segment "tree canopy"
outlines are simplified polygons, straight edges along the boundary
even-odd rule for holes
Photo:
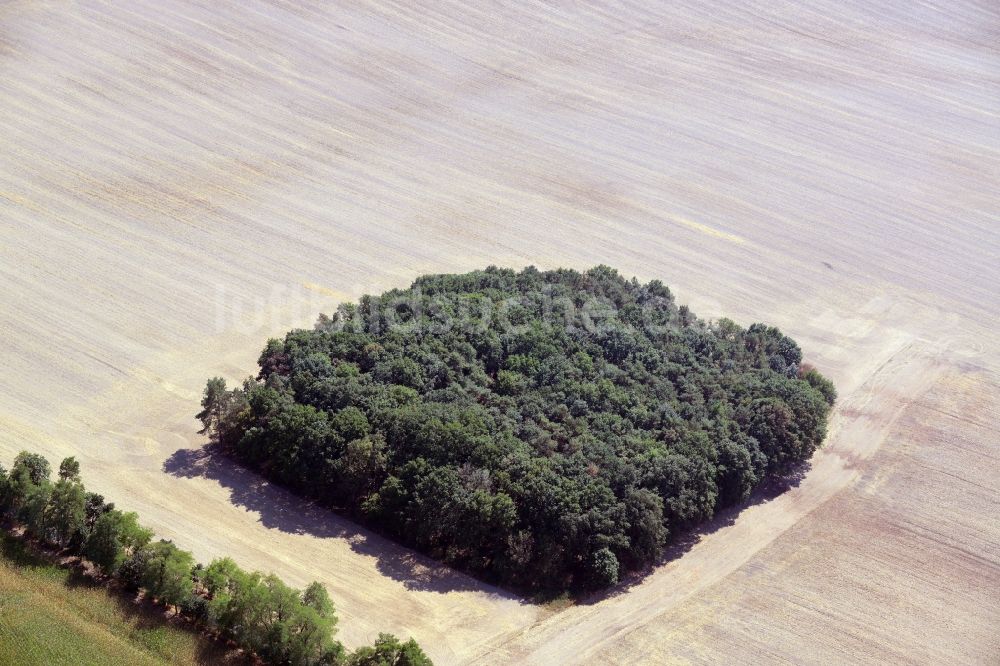
[[[296,330],[268,342],[259,359],[259,376],[230,391],[219,377],[208,382],[200,416],[208,432],[236,458],[281,483],[339,509],[424,552],[489,579],[522,588],[566,589],[599,588],[616,583],[624,572],[654,561],[672,536],[707,519],[723,507],[743,501],[768,477],[787,473],[820,446],[836,391],[815,369],[803,368],[800,346],[772,326],[701,321],[658,280],[642,284],[601,265],[585,272],[489,269],[461,275],[434,275],[418,278],[410,288],[362,298],[320,318],[314,330]]]

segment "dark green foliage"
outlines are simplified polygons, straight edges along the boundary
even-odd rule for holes
[[[22,472],[26,473],[32,483],[36,485],[41,485],[49,480],[51,472],[51,467],[47,459],[43,455],[22,451],[15,458],[10,476],[14,476]]]
[[[749,497],[753,489],[764,473],[766,458],[760,451],[756,440],[743,436],[740,444],[726,438],[718,444],[718,459],[716,463],[716,483],[720,490],[719,501],[720,506],[727,506],[739,503]]]
[[[832,382],[813,368],[803,365],[800,369],[800,378],[805,380],[818,391],[820,392],[830,405],[833,405],[837,396],[836,390]]]
[[[194,559],[191,553],[178,549],[171,541],[161,540],[146,547],[141,585],[153,596],[168,605],[177,606],[192,593],[193,583],[191,572],[194,566]]]
[[[205,597],[192,593],[180,603],[179,609],[181,614],[189,618],[199,625],[203,625],[207,623],[210,617],[209,612],[209,602]]]
[[[4,515],[13,516],[28,527],[34,533],[40,535],[45,531],[45,509],[48,504],[52,489],[50,480],[51,470],[50,464],[43,456],[22,450],[17,456],[9,473],[3,480],[0,496],[2,503],[0,510]]]
[[[647,488],[629,488],[624,500],[626,520],[628,525],[627,532],[629,540],[629,548],[625,554],[627,562],[634,567],[654,561],[661,552],[668,538],[668,533],[664,523],[662,498],[656,493]]]
[[[402,644],[394,635],[381,633],[373,646],[360,648],[347,659],[347,666],[431,666],[432,663],[413,639]]]
[[[225,410],[225,406],[227,402],[227,393],[225,380],[216,376],[208,381],[201,404],[204,409],[196,416],[201,420],[206,431],[212,431],[217,425],[221,417]]]
[[[203,409],[197,416],[204,426],[204,431],[210,434],[216,440],[225,444],[230,444],[241,436],[246,418],[247,404],[241,391],[227,391],[226,382],[222,379],[217,377],[208,381],[201,404]]]
[[[43,456],[23,451],[16,458],[10,474],[0,476],[0,514],[11,515],[26,526],[32,534],[46,541],[61,547],[72,545],[77,549],[83,540],[83,532],[86,528],[86,494],[79,480],[79,466],[73,457],[65,459],[60,467],[59,480],[53,485],[49,479],[51,472],[50,464]]]
[[[325,587],[318,582],[313,582],[303,591],[302,598],[304,604],[318,613],[320,617],[332,619],[335,623],[334,608],[333,603]]]
[[[609,548],[605,547],[596,551],[591,555],[590,562],[590,584],[594,587],[604,587],[612,585],[618,582],[619,574],[619,562],[613,552]]]
[[[60,479],[53,487],[43,513],[44,532],[47,539],[60,546],[66,546],[74,535],[85,528],[86,508],[86,498],[84,489],[79,479],[77,466],[77,475],[65,475],[60,472]]]
[[[78,481],[80,477],[80,463],[73,457],[67,457],[61,462],[59,470],[59,477],[61,480]]]
[[[433,556],[503,583],[532,588],[591,588],[614,584],[624,571],[655,561],[670,536],[710,518],[722,507],[743,501],[767,476],[788,473],[822,442],[834,393],[832,385],[814,370],[803,369],[799,346],[776,328],[757,323],[745,329],[726,319],[707,324],[675,301],[663,283],[626,280],[608,267],[585,272],[489,269],[463,275],[420,277],[411,287],[344,305],[332,317],[322,316],[314,331],[297,330],[267,344],[259,360],[261,375],[230,391],[219,378],[208,382],[201,416],[209,431],[237,458],[282,483],[349,512]]]
[[[25,525],[30,533],[44,539],[48,539],[50,535],[46,525],[46,512],[52,493],[52,485],[47,481],[39,485],[28,485],[24,498],[17,512],[17,520]]]
[[[143,580],[146,570],[148,557],[150,554],[149,548],[139,548],[123,560],[115,575],[126,590],[137,591],[142,587]]]
[[[114,509],[114,503],[105,503],[103,496],[97,493],[87,492],[85,504],[85,526],[87,530],[92,529],[98,519],[105,513]]]
[[[336,622],[333,606],[325,589],[319,583],[313,583],[302,593],[287,586],[276,577],[242,571],[230,558],[216,559],[198,575],[210,596],[205,616],[219,629],[270,662],[301,665],[338,662],[343,654],[343,648],[331,638]]]
[[[102,513],[95,521],[84,546],[84,554],[107,575],[111,575],[137,550],[147,545],[152,537],[152,531],[139,526],[138,517],[134,512],[125,513],[112,509]]]
[[[106,575],[112,574],[121,566],[125,559],[125,553],[113,519],[108,513],[97,519],[84,547],[84,555]]]

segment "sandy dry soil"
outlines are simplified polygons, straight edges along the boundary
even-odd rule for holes
[[[226,553],[299,583],[320,578],[338,599],[343,639],[351,646],[372,640],[380,629],[416,636],[439,663],[890,662],[983,663],[1000,660],[1000,346],[994,334],[1000,308],[1000,11],[994,1],[784,2],[559,3],[393,2],[40,2],[0,2],[0,456],[7,463],[21,447],[80,458],[91,484],[203,559]],[[490,264],[587,267],[600,261],[644,279],[662,278],[699,314],[776,323],[801,342],[809,360],[836,380],[842,394],[828,444],[796,487],[719,520],[656,570],[606,597],[560,611],[536,607],[433,564],[298,500],[203,452],[193,415],[206,376],[247,376],[266,337],[310,322],[344,298],[404,285],[419,273],[466,270]]]

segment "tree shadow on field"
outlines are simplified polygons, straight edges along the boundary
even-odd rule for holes
[[[721,510],[710,520],[694,528],[680,533],[670,541],[657,562],[639,570],[628,573],[618,584],[606,590],[579,597],[574,601],[579,605],[592,605],[613,597],[626,593],[634,587],[640,585],[661,567],[681,557],[692,549],[704,537],[734,524],[739,516],[745,509],[770,502],[791,489],[798,487],[811,468],[811,462],[806,462],[798,465],[789,473],[781,477],[769,480],[760,487],[744,502]]]
[[[402,584],[408,589],[444,593],[455,591],[478,591],[520,601],[518,596],[478,580],[411,550],[360,526],[330,509],[307,500],[265,479],[259,474],[236,463],[215,444],[209,444],[200,449],[179,449],[169,456],[163,465],[163,471],[180,478],[205,478],[215,481],[228,490],[230,501],[235,505],[257,513],[262,526],[288,533],[343,540],[357,553],[375,558],[378,572]]]
[[[375,558],[377,571],[411,590],[445,593],[455,591],[478,591],[525,603],[545,603],[545,596],[529,599],[481,581],[416,552],[359,525],[327,508],[305,499],[284,488],[268,481],[256,472],[242,466],[224,454],[218,445],[209,444],[199,449],[177,449],[164,463],[162,470],[178,478],[209,478],[227,489],[231,503],[258,514],[262,526],[288,533],[343,540],[357,553]],[[792,488],[798,487],[812,465],[804,462],[786,476],[771,480],[759,488],[743,503],[722,510],[710,521],[675,536],[656,563],[626,575],[622,581],[610,589],[576,597],[575,604],[589,605],[626,593],[661,567],[689,552],[702,538],[734,524],[744,509],[771,501]]]

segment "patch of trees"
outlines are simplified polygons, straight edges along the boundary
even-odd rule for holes
[[[260,375],[231,390],[219,377],[207,382],[200,417],[211,436],[234,457],[273,480],[338,509],[434,557],[497,582],[523,589],[592,589],[614,584],[624,572],[654,562],[674,535],[712,517],[719,509],[742,502],[766,479],[788,473],[821,445],[836,390],[816,370],[803,367],[799,345],[775,328],[758,323],[744,329],[730,320],[701,321],[659,281],[642,284],[602,265],[586,272],[488,269],[467,274],[424,276],[410,287],[342,305],[333,316],[321,316],[314,330],[296,330],[268,342],[259,359]]]
[[[120,511],[100,495],[86,491],[80,477],[80,466],[73,457],[63,460],[53,483],[49,461],[41,455],[24,451],[17,456],[9,473],[0,465],[0,517],[23,526],[27,534],[66,553],[84,556],[111,582],[116,582],[129,591],[145,590],[145,594],[211,632],[231,640],[268,664],[376,666],[387,663],[402,666],[429,666],[431,662],[412,639],[404,643],[389,634],[382,634],[374,645],[349,653],[333,637],[337,620],[330,597],[324,587],[316,581],[301,591],[290,587],[274,575],[243,571],[231,558],[214,559],[207,567],[196,563],[192,554],[165,540],[153,541],[153,532],[139,524],[137,513]]]

